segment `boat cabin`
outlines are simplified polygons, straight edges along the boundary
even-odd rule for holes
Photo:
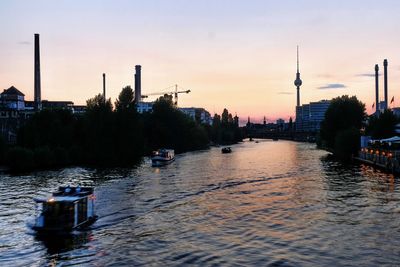
[[[225,147],[221,149],[221,152],[225,154],[227,153],[231,153],[232,152],[231,147]]]
[[[89,187],[59,187],[58,191],[53,193],[51,197],[47,198],[38,198],[34,199],[36,203],[36,210],[37,214],[35,224],[32,229],[39,231],[67,231],[84,227],[94,222],[97,218],[94,212],[94,203],[95,197],[93,193],[93,188]]]
[[[152,162],[152,166],[160,166],[168,164],[174,161],[175,157],[174,150],[172,149],[160,149],[156,151],[153,151],[151,158]]]

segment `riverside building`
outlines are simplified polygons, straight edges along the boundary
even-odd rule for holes
[[[311,102],[308,104],[301,105],[296,107],[296,132],[316,132],[320,130],[320,125],[324,118],[326,110],[327,110],[330,104],[330,100],[323,100],[316,102]]]

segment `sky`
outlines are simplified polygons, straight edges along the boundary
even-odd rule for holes
[[[27,100],[33,100],[33,43],[34,33],[40,33],[42,99],[53,100],[69,100],[77,104],[85,104],[86,100],[102,92],[102,73],[106,73],[107,95],[114,102],[122,88],[127,85],[134,85],[134,65],[142,65],[142,94],[161,92],[175,83],[191,93],[180,95],[178,105],[182,107],[203,107],[211,113],[222,113],[224,107],[244,120],[249,116],[252,122],[261,122],[265,115],[269,122],[295,115],[296,91],[294,84],[296,69],[296,45],[300,49],[301,97],[302,104],[343,95],[355,95],[365,104],[369,113],[375,100],[374,65],[378,63],[383,74],[383,60],[387,57],[389,64],[389,99],[395,98],[394,106],[400,102],[400,0],[341,0],[331,1],[309,0],[157,0],[136,1],[110,0],[88,0],[84,1],[66,0],[53,1],[49,0],[0,0],[0,89],[6,89],[13,85],[23,92]],[[380,79],[380,98],[383,99],[383,75]]]

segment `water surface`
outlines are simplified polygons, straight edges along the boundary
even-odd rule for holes
[[[400,261],[399,180],[391,175],[385,174],[363,165],[345,166],[328,158],[326,152],[317,149],[311,144],[282,141],[275,142],[264,140],[259,143],[247,142],[234,146],[232,154],[222,154],[218,148],[178,155],[175,162],[166,167],[152,168],[148,159],[136,169],[114,169],[98,170],[82,168],[69,168],[60,170],[35,172],[27,175],[13,176],[3,174],[0,178],[0,266],[13,266],[80,265],[87,266],[176,266],[181,265],[206,266],[396,266]],[[100,218],[88,231],[76,233],[68,237],[53,239],[36,237],[25,225],[34,215],[32,197],[47,196],[60,185],[94,185],[97,199],[97,213]]]

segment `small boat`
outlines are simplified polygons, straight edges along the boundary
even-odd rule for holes
[[[174,151],[173,149],[160,149],[158,150],[153,152],[151,158],[152,162],[152,166],[163,166],[168,164],[174,161],[175,160]]]
[[[68,186],[64,187],[59,187],[57,192],[54,192],[49,198],[35,198],[37,216],[34,223],[31,227],[34,230],[40,233],[67,233],[76,230],[82,229],[94,223],[98,217],[94,211],[94,199],[95,201],[94,190],[92,187],[73,187]]]
[[[221,149],[221,152],[225,154],[226,153],[231,153],[232,151],[230,147],[225,147]]]
[[[279,137],[275,137],[271,140],[276,141],[280,140],[277,138]]]

